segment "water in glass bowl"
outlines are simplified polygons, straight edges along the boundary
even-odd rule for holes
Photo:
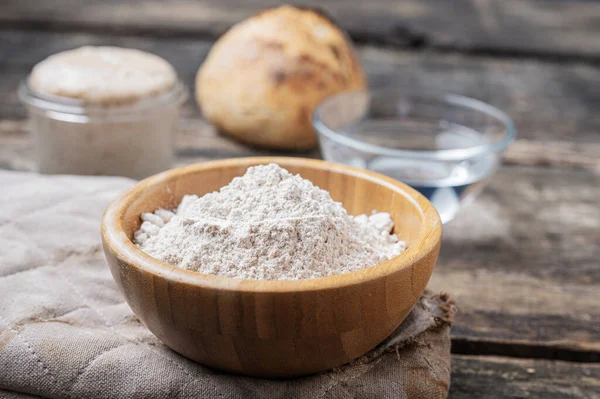
[[[367,168],[374,171],[384,174],[406,183],[417,190],[432,202],[438,211],[443,224],[453,219],[460,208],[466,201],[474,196],[485,184],[485,179],[493,173],[495,161],[493,155],[488,156],[475,162],[466,161],[456,164],[452,164],[421,160],[417,161],[387,157],[377,157],[368,163]]]
[[[498,165],[498,154],[491,152],[487,152],[479,156],[459,161],[446,161],[406,158],[395,156],[369,154],[355,152],[348,158],[349,153],[339,148],[323,148],[325,152],[331,154],[325,158],[335,158],[337,161],[381,173],[406,183],[420,192],[431,201],[438,211],[444,224],[454,218],[462,205],[472,198],[484,187],[487,180],[494,172]],[[445,130],[429,136],[430,140],[434,141],[433,145],[427,145],[429,151],[433,147],[440,150],[447,149],[476,147],[488,143],[484,135],[470,128],[455,124],[447,125]],[[377,130],[371,130],[376,127],[371,123],[368,129],[379,134]],[[365,129],[364,124],[361,130]]]

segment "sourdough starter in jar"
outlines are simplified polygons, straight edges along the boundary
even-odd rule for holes
[[[115,175],[142,178],[172,167],[174,134],[177,129],[180,106],[186,97],[186,90],[178,80],[175,70],[168,62],[158,56],[137,50],[114,47],[82,47],[77,49],[58,53],[37,64],[20,89],[21,100],[29,107],[32,132],[35,138],[39,171],[46,173],[58,173],[96,175]]]

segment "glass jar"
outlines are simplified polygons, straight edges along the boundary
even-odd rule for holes
[[[44,94],[30,88],[27,77],[19,87],[19,97],[29,110],[30,129],[35,141],[38,168],[40,172],[54,174],[107,175],[125,176],[140,179],[170,168],[173,162],[174,136],[178,126],[180,107],[187,98],[187,90],[181,82],[177,82],[170,90],[141,99],[132,104],[87,104],[82,101],[70,98]]]

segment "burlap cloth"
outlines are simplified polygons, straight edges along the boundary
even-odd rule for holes
[[[252,398],[443,398],[447,396],[450,377],[450,350],[449,329],[454,308],[447,296],[425,295],[401,327],[383,344],[357,361],[330,372],[291,380],[269,380],[234,376],[209,369],[186,359],[167,348],[138,321],[116,288],[102,254],[99,232],[101,214],[114,197],[134,182],[128,179],[112,178],[60,176],[52,177],[0,171],[0,397],[19,398],[37,396],[53,398]]]

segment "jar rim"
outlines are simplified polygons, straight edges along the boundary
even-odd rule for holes
[[[120,104],[113,104],[91,103],[82,100],[66,97],[43,93],[32,89],[29,84],[29,74],[21,81],[18,91],[19,97],[22,103],[37,110],[44,111],[48,111],[77,116],[78,115],[91,117],[96,116],[127,117],[146,111],[166,106],[173,105],[179,106],[188,99],[188,91],[182,81],[178,80],[169,90],[146,97],[142,98],[135,102]]]

